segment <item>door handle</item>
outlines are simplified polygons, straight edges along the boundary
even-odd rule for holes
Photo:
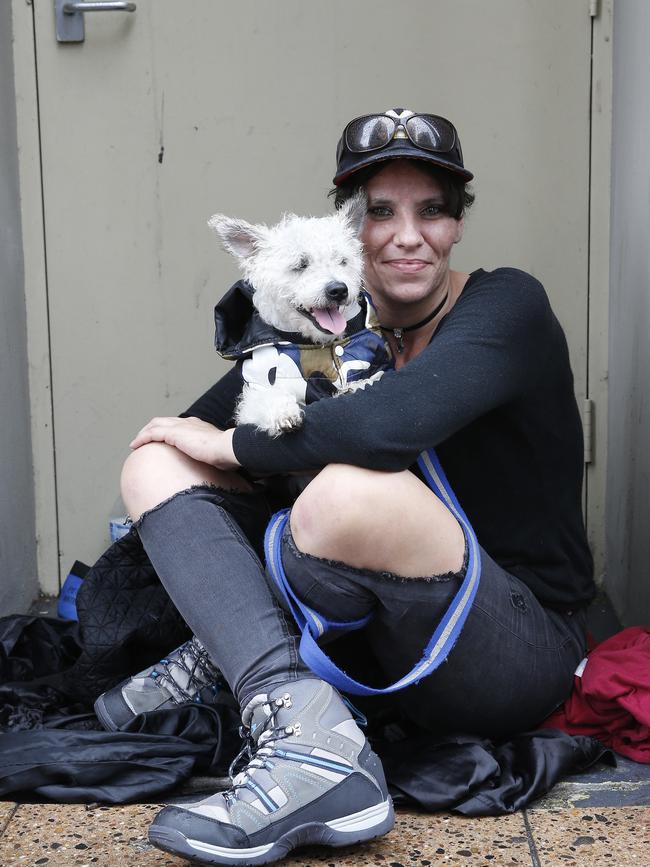
[[[124,11],[131,12],[136,11],[136,4],[133,2],[126,2],[126,0],[99,0],[99,2],[85,2],[85,0],[79,0],[79,2],[65,2],[63,6],[64,13],[69,14],[82,13],[94,11]]]
[[[88,12],[105,12],[109,11],[128,12],[136,12],[136,3],[125,0],[98,0],[94,2],[83,0],[54,0],[56,32],[57,42],[83,42],[85,38],[84,14]]]

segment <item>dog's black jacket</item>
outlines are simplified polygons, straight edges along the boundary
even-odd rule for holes
[[[246,281],[241,280],[234,284],[215,307],[215,347],[223,358],[237,361],[236,368],[243,381],[270,387],[281,380],[284,387],[289,388],[305,403],[311,403],[324,397],[329,397],[346,388],[349,384],[368,379],[375,374],[392,366],[392,361],[373,308],[364,294],[360,298],[360,311],[349,322],[345,333],[324,346],[307,341],[301,334],[280,331],[267,324],[260,316],[252,302],[254,290]],[[274,349],[263,356],[257,350]]]

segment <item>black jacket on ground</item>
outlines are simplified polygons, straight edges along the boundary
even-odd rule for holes
[[[138,536],[133,532],[110,548],[83,582],[80,624],[19,615],[0,620],[0,799],[51,799],[61,802],[125,803],[166,797],[193,774],[223,776],[240,746],[238,735],[239,714],[234,698],[224,690],[215,706],[193,704],[137,717],[120,732],[104,732],[92,711],[92,702],[100,692],[123,676],[125,662],[130,670],[155,662],[170,649],[162,634],[170,636],[182,624],[152,570],[144,568]],[[448,808],[469,815],[493,815],[512,812],[545,793],[560,777],[583,770],[602,757],[612,763],[611,752],[591,738],[550,730],[526,733],[500,744],[473,735],[435,736],[399,729],[388,712],[380,714],[369,735],[382,758],[396,803],[414,803],[428,810]],[[130,593],[134,599],[129,616],[124,618],[122,594]],[[129,666],[126,647],[134,652]]]

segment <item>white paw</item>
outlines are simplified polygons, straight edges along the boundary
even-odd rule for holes
[[[236,421],[241,424],[251,424],[273,436],[277,436],[281,434],[298,428],[302,425],[303,413],[302,407],[294,395],[287,392],[278,387],[258,388],[248,385],[244,389],[236,413]]]
[[[297,407],[284,415],[280,416],[276,419],[267,427],[263,427],[258,424],[258,428],[264,430],[271,435],[275,436],[298,429],[302,426],[303,416],[303,412],[301,408]]]

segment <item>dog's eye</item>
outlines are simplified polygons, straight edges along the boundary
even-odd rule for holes
[[[305,270],[310,264],[309,258],[305,255],[302,255],[298,263],[292,270],[296,272],[300,272]]]
[[[341,259],[340,264],[342,267],[347,266],[348,262],[347,257],[346,259],[345,257]]]

